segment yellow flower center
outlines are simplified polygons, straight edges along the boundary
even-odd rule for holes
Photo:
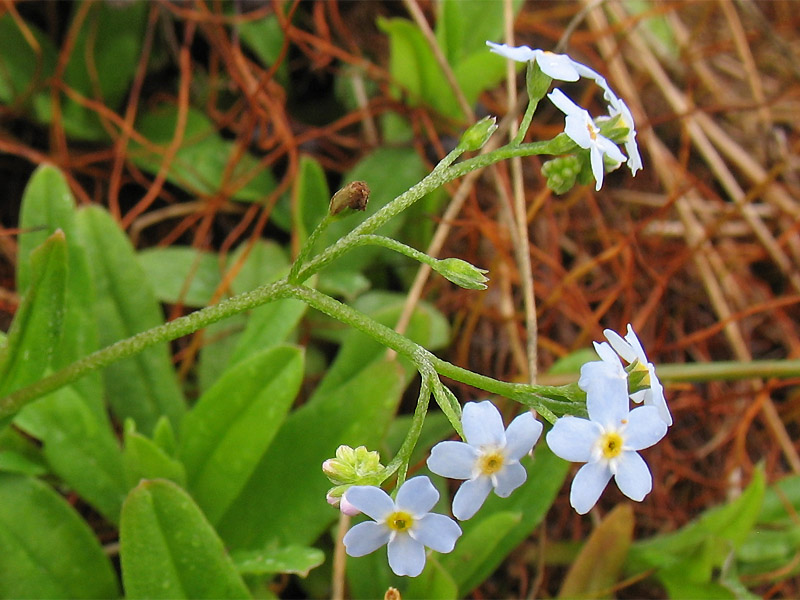
[[[482,474],[487,475],[491,475],[502,469],[504,462],[504,458],[502,453],[498,451],[493,451],[487,453],[480,457],[479,462],[479,467]]]
[[[591,123],[587,123],[587,129],[592,140],[592,141],[596,141],[597,139],[597,131],[595,127]]]
[[[398,532],[407,532],[412,526],[414,521],[412,516],[408,513],[404,511],[397,511],[390,514],[386,520],[386,525],[391,529]]]
[[[617,432],[607,432],[601,438],[600,445],[603,456],[607,459],[613,458],[619,455],[623,449],[623,439]]]

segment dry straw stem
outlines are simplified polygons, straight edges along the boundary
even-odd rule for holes
[[[795,289],[799,289],[800,279],[796,268],[780,248],[762,220],[750,204],[744,202],[744,193],[721,157],[715,150],[699,123],[690,101],[673,83],[643,38],[634,31],[629,31],[626,39],[636,64],[651,77],[665,98],[678,113],[685,115],[684,123],[694,144],[708,164],[721,186],[740,209],[742,215],[766,250]],[[687,245],[697,250],[693,259],[704,283],[711,304],[720,320],[726,322],[725,332],[736,358],[743,361],[751,360],[752,356],[738,323],[730,318],[733,312],[726,296],[731,296],[740,306],[747,302],[734,280],[721,256],[712,245],[704,228],[697,216],[698,194],[692,190],[679,194],[675,206],[684,225]],[[641,134],[647,148],[653,165],[666,189],[678,193],[679,187],[674,175],[680,171],[678,163],[651,129]],[[793,472],[800,473],[800,457],[771,398],[765,396],[761,404],[764,417]],[[634,99],[636,95],[631,76],[610,38],[599,39],[598,46],[609,61],[609,68],[624,97]],[[601,9],[590,12],[589,23],[598,32],[609,31],[609,26]],[[618,22],[630,18],[618,2],[609,2],[605,5]],[[641,117],[644,112],[640,104],[634,103],[635,114]],[[755,391],[761,388],[760,384],[754,383]],[[721,132],[716,126],[709,128],[705,128]],[[783,195],[774,191],[772,195]]]

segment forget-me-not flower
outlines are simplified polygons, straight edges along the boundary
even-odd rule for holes
[[[589,419],[567,416],[560,418],[546,436],[547,444],[556,455],[568,461],[586,463],[578,471],[571,486],[570,503],[579,514],[585,514],[593,507],[612,476],[620,490],[632,500],[641,501],[652,490],[652,476],[647,465],[637,451],[650,447],[657,442],[666,434],[667,426],[653,406],[638,407],[630,412],[628,396],[613,387],[593,387],[587,394],[587,408]]]
[[[621,117],[621,124],[630,131],[623,142],[628,155],[628,159],[626,163],[634,177],[642,167],[642,161],[635,138],[636,134],[635,125],[632,114],[624,101],[617,97],[609,88],[605,88],[604,98],[609,102],[609,113],[611,117],[618,115]]]
[[[527,411],[514,419],[506,430],[503,425],[502,418],[496,407],[489,401],[466,403],[461,419],[466,441],[444,441],[434,446],[427,463],[431,471],[448,478],[465,480],[455,495],[452,508],[454,516],[460,520],[466,520],[472,517],[482,505],[492,488],[499,497],[507,497],[527,479],[527,472],[518,460],[530,451],[541,435],[542,425]]]
[[[515,47],[488,41],[486,43],[492,52],[518,62],[527,62],[532,61],[536,62],[543,73],[554,79],[571,82],[577,81],[583,76],[599,82],[606,82],[597,72],[579,62],[575,61],[565,54],[558,54],[540,49],[532,49],[526,45]]]
[[[422,572],[426,561],[425,547],[444,553],[452,551],[456,541],[462,532],[457,523],[448,516],[429,512],[438,500],[439,494],[427,476],[410,478],[400,487],[394,500],[378,486],[353,486],[344,493],[344,501],[373,519],[357,524],[348,531],[343,540],[348,555],[355,557],[364,556],[388,544],[388,562],[395,575],[417,576]]]
[[[553,103],[558,108],[566,114],[565,125],[565,134],[579,146],[590,151],[590,159],[592,172],[596,181],[596,190],[601,190],[605,168],[603,156],[607,155],[618,164],[627,160],[614,142],[603,136],[587,111],[576,104],[559,89],[554,89],[548,96]]]

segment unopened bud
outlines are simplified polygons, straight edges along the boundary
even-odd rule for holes
[[[389,587],[386,592],[384,596],[384,600],[402,600],[402,596],[398,589],[393,587]]]
[[[496,130],[498,128],[495,117],[485,117],[467,129],[461,138],[459,145],[467,151],[474,151],[482,148]]]
[[[334,485],[373,485],[377,483],[376,478],[383,469],[378,452],[368,450],[363,446],[354,449],[346,445],[340,445],[336,452],[336,457],[323,461],[322,470]]]
[[[344,216],[353,211],[364,211],[367,205],[370,193],[368,185],[363,181],[353,181],[335,193],[330,202],[329,211],[331,215],[340,215]]]
[[[555,194],[563,194],[570,190],[574,185],[583,165],[581,159],[575,155],[569,155],[561,157],[555,158],[544,163],[541,170],[542,174],[547,178],[547,185]]]
[[[454,258],[439,260],[431,267],[451,282],[465,289],[484,290],[488,288],[485,282],[489,280],[485,275],[488,271],[483,269],[479,269],[470,263],[460,259]]]

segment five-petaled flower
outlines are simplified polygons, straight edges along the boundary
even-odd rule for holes
[[[457,523],[447,516],[429,512],[438,501],[439,493],[427,477],[422,476],[409,479],[398,489],[395,500],[377,486],[353,486],[345,492],[344,498],[348,503],[375,520],[359,523],[348,531],[343,540],[347,553],[354,557],[364,556],[388,543],[388,563],[393,572],[398,575],[417,576],[422,572],[426,561],[425,547],[444,553],[452,551],[456,541],[462,532]]]
[[[596,190],[600,190],[602,185],[605,167],[603,157],[607,155],[618,164],[627,160],[614,142],[603,136],[587,111],[574,103],[559,89],[554,89],[547,97],[566,115],[565,124],[565,134],[579,146],[590,151],[590,159],[592,172],[596,181]]]
[[[518,461],[530,451],[541,435],[542,425],[528,411],[516,417],[505,431],[500,413],[490,401],[472,402],[465,405],[462,416],[462,425],[467,442],[445,441],[434,446],[427,463],[431,471],[448,478],[465,480],[454,497],[452,511],[459,520],[466,520],[472,517],[482,505],[492,488],[499,497],[507,497],[527,479],[527,472]]]
[[[652,490],[652,476],[647,465],[637,451],[650,447],[657,442],[666,434],[667,426],[654,406],[638,407],[629,412],[629,397],[614,386],[592,388],[587,394],[587,408],[589,420],[568,415],[558,420],[546,437],[547,444],[554,453],[565,460],[586,463],[578,471],[571,486],[570,503],[579,514],[585,514],[593,507],[612,476],[620,490],[632,500],[641,501]]]
[[[518,62],[525,62],[534,61],[544,73],[553,79],[570,82],[578,81],[583,76],[605,84],[605,80],[595,71],[563,54],[558,54],[540,49],[532,49],[526,45],[515,47],[489,41],[485,42],[492,52]]]
[[[603,332],[609,342],[595,343],[595,348],[602,361],[587,362],[582,366],[579,386],[588,393],[592,388],[606,386],[620,386],[624,383],[623,389],[628,390],[628,379],[636,379],[637,383],[634,390],[628,395],[635,402],[655,407],[662,420],[669,426],[674,423],[666,401],[662,384],[656,374],[654,365],[649,360],[632,326],[628,323],[627,332],[624,338],[609,328]],[[627,370],[622,365],[621,358],[630,365]]]

